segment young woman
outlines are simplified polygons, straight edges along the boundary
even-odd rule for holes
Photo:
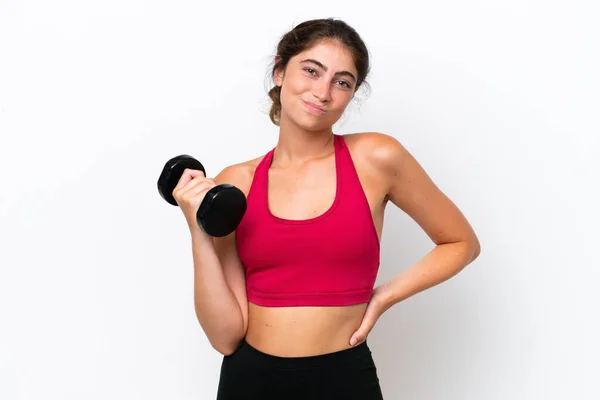
[[[325,19],[302,22],[280,39],[272,72],[274,86],[269,93],[273,103],[269,118],[280,128],[276,146],[264,156],[227,167],[211,180],[200,172],[186,169],[173,193],[190,227],[195,276],[195,308],[198,319],[212,346],[224,355],[217,398],[221,400],[240,399],[325,399],[366,400],[383,398],[374,362],[366,340],[377,319],[394,304],[452,277],[479,255],[479,242],[472,228],[458,208],[436,186],[409,152],[394,137],[381,133],[369,132],[340,135],[331,130],[369,74],[368,50],[356,31],[341,20]],[[385,208],[390,201],[414,219],[437,246],[414,265],[378,287],[374,287],[380,260],[380,246]],[[237,231],[224,238],[211,238],[196,224],[195,213],[209,188],[222,183],[234,184],[246,194],[249,205]]]

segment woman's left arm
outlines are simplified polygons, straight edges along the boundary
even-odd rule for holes
[[[419,225],[435,244],[434,248],[417,262],[375,289],[361,326],[352,337],[358,343],[363,342],[379,316],[393,305],[418,293],[445,281],[454,276],[479,256],[480,250],[479,241],[473,229],[461,211],[436,185],[415,158],[393,137],[382,134],[370,134],[367,140],[371,145],[369,154],[370,160],[385,178],[387,195],[387,199],[405,212]]]

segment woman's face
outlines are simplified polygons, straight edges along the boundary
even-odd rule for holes
[[[351,52],[337,41],[325,40],[291,58],[284,72],[279,70],[274,76],[275,84],[281,87],[281,100],[282,106],[281,121],[291,122],[309,131],[328,129],[340,118],[355,93],[356,81],[358,75]]]

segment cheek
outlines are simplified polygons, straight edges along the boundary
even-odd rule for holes
[[[348,105],[351,100],[351,98],[345,93],[335,93],[333,97],[333,103],[336,104],[336,112],[340,114],[344,112]]]
[[[294,104],[298,103],[299,99],[303,97],[303,94],[310,90],[308,85],[300,81],[294,81],[293,84],[291,80],[283,85],[281,93],[281,100],[282,104],[294,107]]]
[[[290,76],[283,88],[287,91],[288,95],[295,95],[304,93],[311,90],[311,83],[310,79],[306,79],[301,76]]]

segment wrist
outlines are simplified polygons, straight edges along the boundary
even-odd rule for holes
[[[388,309],[395,304],[393,293],[390,289],[389,282],[379,286],[374,289],[373,297],[376,301],[378,306],[381,310],[382,313]]]
[[[213,244],[213,238],[209,235],[195,222],[188,224],[191,236],[193,243],[202,244],[206,244],[208,243]]]

